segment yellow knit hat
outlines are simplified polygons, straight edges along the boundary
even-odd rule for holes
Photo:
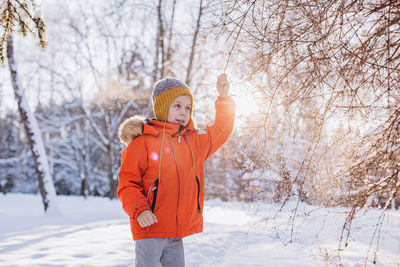
[[[188,95],[191,100],[191,105],[190,116],[192,116],[193,104],[193,97],[188,86],[183,82],[179,80],[171,78],[168,78],[161,80],[154,86],[153,91],[152,97],[153,103],[153,108],[154,114],[157,120],[167,121],[168,114],[168,110],[173,101],[178,97],[182,95]]]

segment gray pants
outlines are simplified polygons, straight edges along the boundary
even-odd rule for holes
[[[135,251],[136,255],[135,260],[135,267],[155,267],[159,266],[166,267],[185,267],[183,240],[180,238],[148,238],[146,239],[140,239],[135,241]]]

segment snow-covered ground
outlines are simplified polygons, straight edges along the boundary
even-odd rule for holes
[[[279,207],[263,203],[251,204],[233,202],[225,203],[218,200],[206,201],[205,210],[205,223],[204,232],[184,239],[186,263],[188,267],[199,266],[337,266],[341,263],[345,266],[364,266],[367,254],[366,266],[400,266],[400,212],[391,210],[383,220],[380,233],[379,249],[376,253],[377,264],[373,265],[372,260],[376,250],[372,249],[368,250],[380,210],[367,211],[354,221],[349,245],[340,255],[340,263],[337,252],[339,236],[345,218],[344,209],[320,209],[308,206],[300,206],[294,226],[293,241],[289,242],[292,227],[289,220],[290,211],[283,211],[274,219],[265,220],[272,217]],[[86,199],[75,197],[58,196],[58,203],[63,215],[44,215],[40,196],[36,195],[9,194],[0,196],[0,266],[133,266],[134,258],[134,243],[131,239],[128,219],[117,200],[90,197]],[[377,246],[374,240],[373,247]]]

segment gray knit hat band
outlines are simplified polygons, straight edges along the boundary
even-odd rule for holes
[[[168,78],[161,80],[155,84],[152,94],[152,100],[154,101],[157,96],[167,90],[178,87],[184,87],[189,88],[185,83],[179,80],[172,78]]]

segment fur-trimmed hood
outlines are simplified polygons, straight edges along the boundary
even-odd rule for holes
[[[120,126],[119,129],[119,138],[122,143],[127,146],[137,137],[141,135],[151,135],[156,136],[162,133],[164,128],[165,133],[167,133],[171,135],[176,134],[182,134],[187,131],[192,131],[196,130],[194,122],[192,118],[190,119],[188,125],[182,129],[178,124],[166,123],[166,129],[165,126],[165,122],[160,121],[151,119],[147,119],[141,115],[135,115],[125,120]]]
[[[131,141],[143,133],[143,124],[145,123],[146,119],[144,116],[140,115],[135,115],[127,119],[120,125],[118,135],[121,142],[122,143],[126,146],[128,146]]]

